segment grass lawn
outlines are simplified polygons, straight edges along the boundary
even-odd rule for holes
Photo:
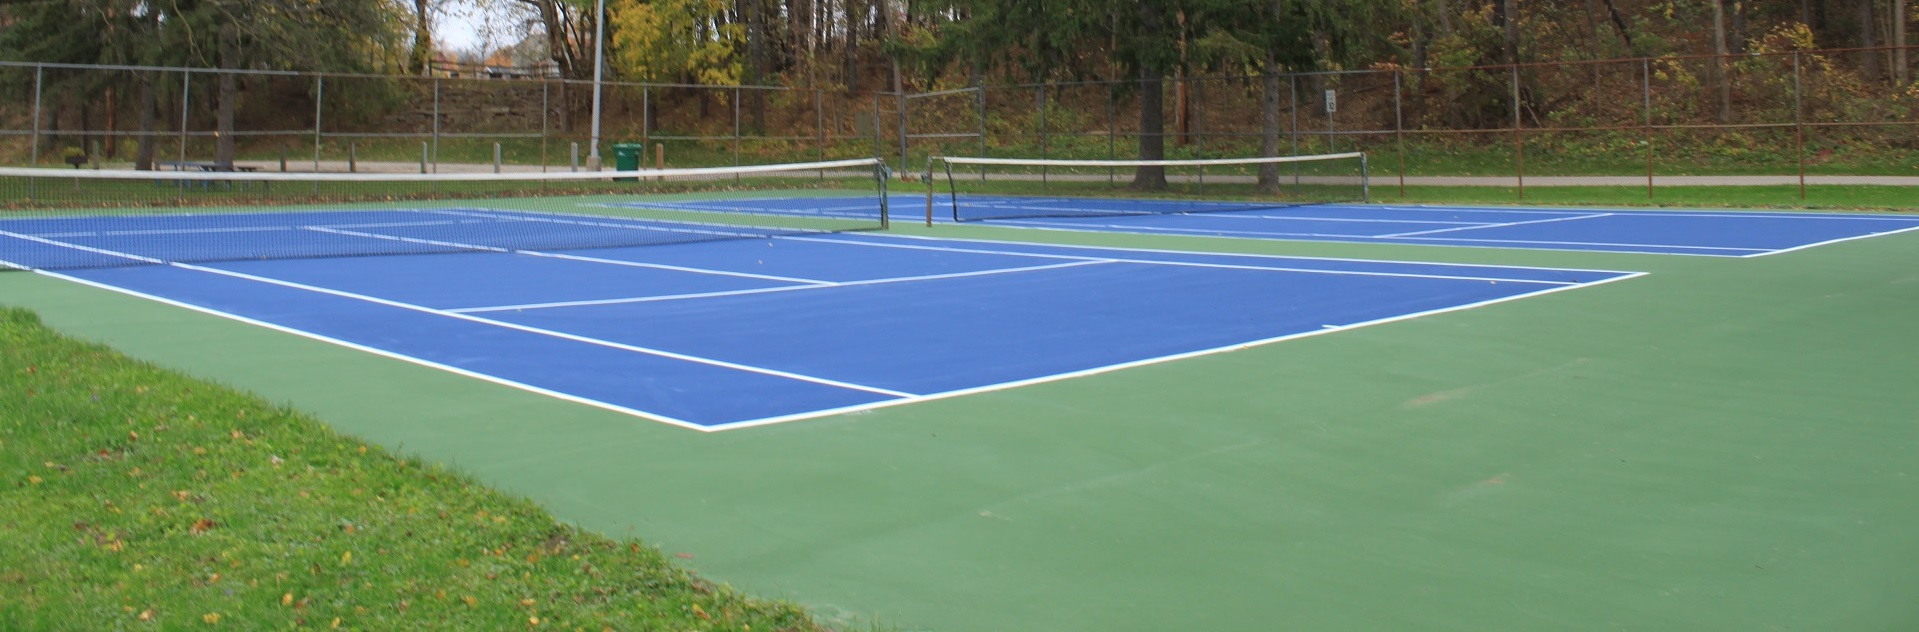
[[[0,619],[8,629],[119,629],[145,623],[164,627],[408,629],[822,630],[796,606],[753,599],[679,569],[671,556],[636,540],[613,539],[564,524],[533,503],[477,484],[469,477],[338,434],[305,415],[250,395],[131,360],[104,347],[62,337],[25,310],[0,309]]]

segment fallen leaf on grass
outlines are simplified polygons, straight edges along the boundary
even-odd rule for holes
[[[190,528],[190,532],[195,535],[199,535],[211,530],[217,526],[217,523],[209,519],[202,518],[193,523]]]

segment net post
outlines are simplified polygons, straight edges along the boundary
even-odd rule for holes
[[[874,170],[878,187],[879,199],[880,229],[885,230],[890,229],[890,218],[888,184],[890,176],[888,168],[883,159],[876,158]]]
[[[956,182],[952,175],[952,166],[950,161],[943,161],[945,167],[946,177],[949,187],[949,200],[952,206],[952,215],[955,223],[959,222],[959,206],[957,203]],[[982,177],[982,181],[984,181],[985,165],[980,165]]]
[[[1369,154],[1362,153],[1360,156],[1360,175],[1362,194],[1361,202],[1370,203],[1370,175]]]
[[[934,162],[939,157],[935,154],[928,156],[923,178],[926,184],[925,224],[929,227],[933,226],[935,185],[932,175]]]

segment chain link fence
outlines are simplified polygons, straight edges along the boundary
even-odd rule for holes
[[[1168,158],[1211,158],[1280,155],[1367,151],[1382,187],[1435,177],[1489,177],[1516,189],[1556,176],[1636,177],[1652,188],[1662,175],[1816,176],[1821,175],[1919,176],[1919,86],[1898,83],[1919,73],[1892,67],[1892,47],[1445,68],[1389,68],[1269,75],[1171,77],[1160,84],[1162,136]],[[393,76],[0,62],[0,164],[112,166],[206,164],[230,141],[237,164],[253,170],[321,171],[564,170],[584,168],[591,148],[592,83],[539,77]],[[604,83],[602,156],[616,143],[642,144],[644,166],[720,166],[884,156],[901,172],[914,172],[932,155],[1073,159],[1134,158],[1142,137],[1139,81],[1084,81],[857,93],[831,87]],[[1130,174],[1104,170],[1073,176],[1123,182]],[[221,132],[221,94],[229,94],[232,126]],[[1247,177],[1237,172],[1199,173],[1198,177]],[[1863,71],[1874,56],[1878,77]]]

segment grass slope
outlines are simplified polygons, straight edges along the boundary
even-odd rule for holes
[[[478,485],[467,477],[339,435],[301,414],[241,393],[133,361],[104,347],[71,340],[43,326],[30,311],[0,309],[0,620],[17,629],[108,629],[144,622],[172,628],[214,625],[243,629],[306,627],[350,629],[507,629],[819,630],[806,613],[791,605],[754,600],[695,577],[646,544],[603,537],[559,522],[537,505]]]

